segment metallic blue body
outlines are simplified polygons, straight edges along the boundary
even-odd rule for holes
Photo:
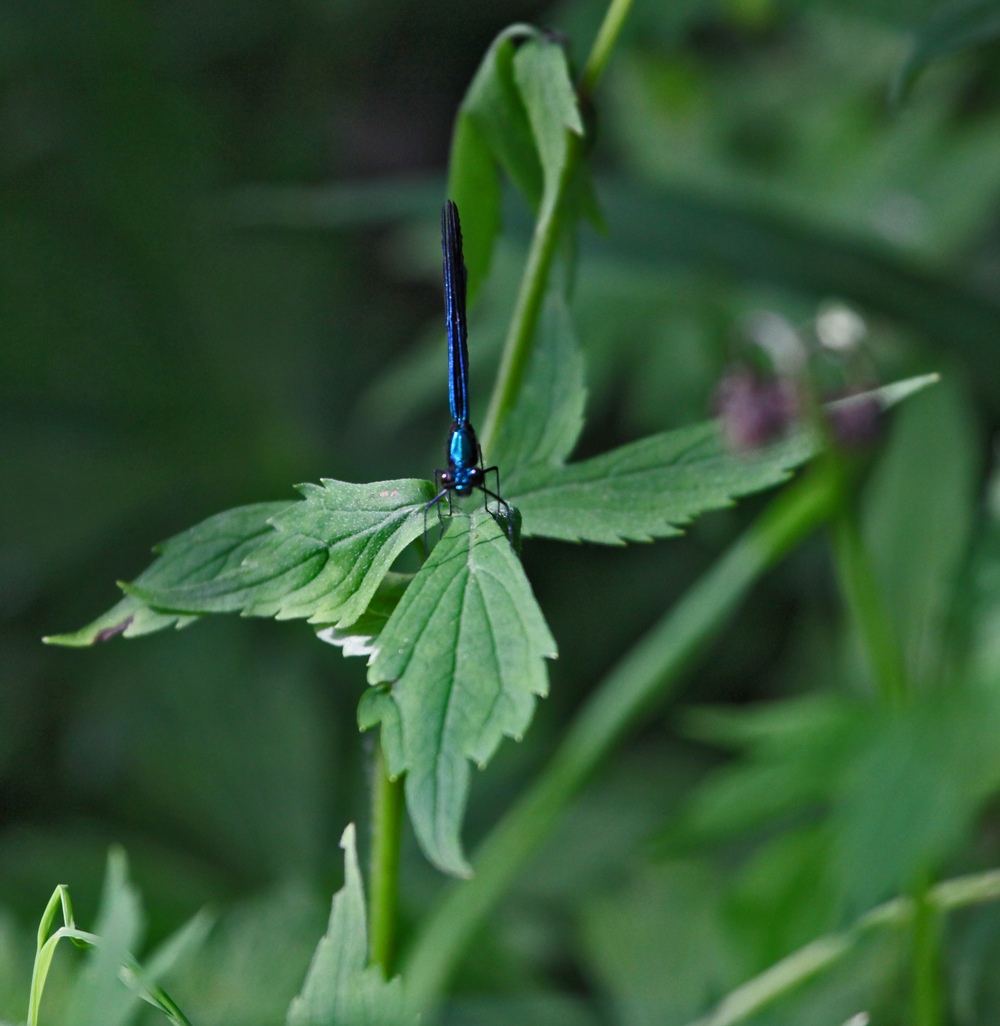
[[[455,422],[452,426],[449,433],[447,455],[453,490],[458,496],[469,496],[475,486],[481,486],[483,482],[483,469],[479,466],[480,458],[480,451],[474,430],[469,422],[461,423]]]
[[[499,495],[499,475],[496,467],[483,469],[481,451],[474,429],[469,421],[466,301],[467,274],[463,259],[461,230],[457,206],[449,199],[442,210],[442,244],[444,260],[444,292],[449,360],[449,402],[453,420],[447,440],[447,470],[437,472],[441,490],[427,506],[428,510],[447,495],[469,496],[475,488],[481,489],[486,497],[495,499],[506,521],[511,520],[511,510]],[[491,491],[486,484],[486,473],[495,473],[497,477],[497,491]]]

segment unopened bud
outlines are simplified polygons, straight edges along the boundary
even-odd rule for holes
[[[729,447],[737,451],[747,451],[759,448],[782,436],[797,416],[798,406],[794,384],[784,379],[763,380],[747,368],[732,370],[722,379],[716,394],[716,408],[722,423],[724,436]]]

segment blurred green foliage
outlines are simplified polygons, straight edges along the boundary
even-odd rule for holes
[[[147,563],[149,543],[240,502],[291,500],[295,481],[422,476],[439,463],[445,417],[436,220],[453,114],[491,38],[519,18],[564,27],[579,61],[605,7],[596,1],[499,3],[171,0],[140,8],[120,0],[1,0],[0,30],[0,1019],[24,1017],[34,926],[55,883],[71,884],[81,923],[94,921],[109,842],[127,847],[155,945],[209,901],[221,916],[204,949],[166,982],[196,1024],[276,1025],[299,990],[342,870],[337,840],[349,819],[366,835],[366,747],[353,718],[365,671],[298,625],[228,619],[84,653],[41,649],[39,637],[84,623]],[[889,97],[921,26],[952,25],[933,1],[638,0],[599,101],[595,171],[609,232],[584,234],[572,310],[583,346],[590,397],[580,456],[704,417],[723,368],[745,349],[749,314],[775,311],[809,336],[823,300],[850,302],[868,321],[861,383],[940,368],[948,379],[896,417],[862,489],[862,527],[920,699],[901,719],[871,709],[872,685],[838,597],[827,546],[817,538],[769,577],[692,678],[683,699],[700,711],[661,718],[620,750],[466,953],[448,1023],[684,1024],[753,973],[921,879],[997,865],[1000,484],[985,466],[1000,401],[1000,80],[991,33],[922,72],[899,107]],[[721,550],[758,505],[708,515],[683,538],[614,552],[531,540],[523,558],[562,653],[531,731],[474,780],[467,835],[478,839],[533,775],[592,684]],[[905,935],[888,930],[753,1021],[837,1025],[864,1009],[884,1023],[905,1022]],[[1000,910],[990,905],[953,915],[945,935],[951,1015],[962,1026],[997,1021]],[[472,322],[473,386],[483,393],[497,358],[527,240],[528,213],[505,194],[502,237]],[[407,839],[401,904],[408,927],[429,907],[441,883]],[[60,950],[47,992],[49,1022],[70,1014],[78,957]]]

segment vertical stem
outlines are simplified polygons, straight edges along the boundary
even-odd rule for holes
[[[898,707],[906,701],[907,689],[903,664],[893,626],[885,606],[877,579],[862,539],[854,510],[844,507],[834,526],[834,544],[839,579],[849,613],[861,640],[866,660],[882,699],[886,704]]]
[[[561,213],[566,192],[577,171],[584,149],[583,138],[567,130],[566,159],[556,188],[544,198],[536,223],[512,318],[506,338],[501,363],[480,437],[484,456],[487,460],[500,428],[515,403],[527,361],[561,228]],[[581,102],[588,101],[605,69],[633,0],[611,0],[590,52],[578,90]]]
[[[594,42],[579,85],[579,94],[582,100],[589,99],[605,69],[624,22],[633,4],[633,0],[612,0]]]
[[[775,500],[736,543],[608,674],[578,713],[553,758],[524,795],[509,809],[473,857],[475,876],[467,881],[451,884],[423,924],[404,969],[409,1001],[418,1009],[430,1008],[438,1001],[462,953],[501,896],[553,830],[561,813],[628,729],[668,693],[706,642],[722,627],[758,577],[828,517],[840,501],[841,477],[838,464],[823,460]]]
[[[399,857],[403,801],[403,782],[401,777],[393,781],[388,776],[382,746],[378,742],[374,756],[372,791],[372,839],[370,873],[369,926],[369,962],[380,964],[386,977],[390,976],[396,941]]]
[[[945,1020],[944,1011],[944,990],[941,975],[941,935],[943,927],[941,909],[930,899],[930,888],[926,883],[919,887],[914,896],[914,915],[912,931],[912,982],[910,1023],[914,1026],[942,1026]]]
[[[567,130],[567,157],[556,190],[544,199],[535,227],[514,310],[505,341],[501,362],[481,436],[481,443],[485,459],[489,462],[489,454],[502,424],[515,404],[530,353],[532,340],[547,286],[552,260],[559,240],[562,202],[567,186],[577,168],[582,146],[581,137]]]

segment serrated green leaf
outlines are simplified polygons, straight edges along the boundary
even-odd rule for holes
[[[325,625],[316,627],[316,635],[321,640],[341,648],[345,657],[372,655],[374,642],[385,626],[414,575],[395,573],[390,571],[380,583],[366,610],[353,624],[341,628],[335,625]]]
[[[560,290],[554,288],[549,291],[539,319],[535,342],[516,405],[504,422],[490,456],[491,461],[495,460],[504,476],[520,467],[531,465],[559,465],[569,456],[582,430],[586,393],[583,361],[567,304]]]
[[[996,0],[960,0],[945,6],[914,33],[913,47],[900,72],[893,90],[897,100],[904,98],[921,72],[932,62],[978,44],[997,38],[1000,34],[1000,2]]]
[[[133,583],[123,586],[128,598],[79,633],[47,639],[56,644],[83,645],[121,633],[130,636],[189,622],[191,617],[216,612],[239,612],[248,616],[275,616],[280,619],[307,618],[312,622],[345,627],[361,616],[396,556],[424,530],[423,508],[434,493],[432,483],[413,479],[354,484],[326,479],[322,485],[301,485],[305,498],[297,503],[263,503],[219,513],[157,547],[160,557]]]
[[[618,544],[674,535],[697,514],[731,505],[735,498],[775,486],[787,479],[791,472],[817,452],[820,442],[814,431],[803,427],[787,438],[758,452],[739,454],[727,450],[717,421],[711,421],[652,436],[582,462],[559,467],[529,465],[513,473],[505,483],[505,497],[522,511],[524,534],[565,540]],[[867,394],[885,408],[938,379],[933,375],[902,381]],[[862,396],[844,402],[866,401]]]
[[[567,130],[582,137],[584,129],[564,50],[560,44],[537,35],[522,44],[513,57],[514,76],[527,113],[542,166],[546,202],[554,201],[566,162],[568,149]]]
[[[386,982],[378,965],[368,966],[365,898],[356,848],[354,824],[348,824],[339,843],[344,850],[344,887],[334,895],[327,931],[317,947],[300,995],[293,1000],[287,1015],[288,1026],[399,1026],[416,1023],[416,1017],[405,1009],[402,982],[399,976]]]
[[[76,632],[44,637],[43,641],[48,644],[70,647],[87,647],[120,634],[128,638],[135,637],[173,627],[180,629],[193,623],[200,617],[157,612],[138,599],[128,595],[110,610],[88,625]]]
[[[287,501],[247,505],[219,514],[152,548],[160,557],[132,583],[139,588],[168,588],[181,582],[209,580],[236,566],[274,533],[269,522],[271,517],[288,508]],[[107,613],[75,633],[46,637],[46,643],[76,647],[88,646],[121,634],[130,638],[175,626],[181,628],[193,622],[198,617],[154,610],[139,595],[129,594]]]
[[[432,862],[446,872],[464,876],[471,872],[461,846],[460,829],[469,787],[469,759],[485,765],[504,736],[520,737],[532,718],[536,696],[547,694],[546,658],[555,658],[557,649],[519,562],[503,532],[490,514],[478,509],[469,516],[454,515],[443,537],[417,575],[378,640],[368,675],[371,684],[391,683],[390,698],[400,713],[400,737],[382,736],[391,774],[406,772],[407,807],[421,846]]]

